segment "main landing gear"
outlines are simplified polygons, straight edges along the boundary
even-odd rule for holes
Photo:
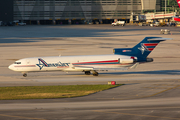
[[[85,75],[90,75],[91,74],[90,71],[85,71]]]
[[[98,72],[94,71],[93,72],[93,76],[98,76]]]
[[[25,73],[23,73],[23,77],[27,77],[27,74]]]
[[[94,71],[92,71],[93,76],[98,76],[98,72]],[[85,71],[86,76],[87,75],[90,75],[92,73],[89,71]]]

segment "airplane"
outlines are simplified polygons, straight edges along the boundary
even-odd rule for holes
[[[178,5],[180,9],[180,0],[176,0],[178,4]]]
[[[63,71],[67,72],[72,71],[79,71],[83,72],[87,75],[90,75],[92,71],[93,76],[98,76],[98,71],[120,70],[125,70],[134,68],[140,63],[153,62],[153,58],[147,58],[147,57],[161,41],[170,40],[171,40],[171,38],[151,37],[145,37],[143,40],[132,48],[116,48],[113,50],[115,54],[107,55],[94,55],[74,56],[63,56],[37,57],[27,58],[21,59],[16,61],[8,67],[10,70],[17,71],[23,73],[23,76],[26,77],[28,72],[35,72],[56,71]]]
[[[180,22],[180,17],[174,17],[174,21]]]
[[[175,21],[180,22],[180,17],[178,16],[172,16],[174,20]],[[178,4],[178,5],[180,9],[180,0],[176,0]]]

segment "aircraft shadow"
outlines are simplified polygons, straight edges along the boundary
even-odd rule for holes
[[[108,33],[112,33],[116,32],[120,33],[121,32],[126,32],[139,31],[154,30],[158,28],[154,28],[144,27],[142,28],[138,27],[126,26],[122,28],[122,27],[120,28],[116,27],[112,29],[102,28],[101,27],[97,29],[95,28],[89,28],[91,29],[85,28],[77,28],[79,27],[73,28],[73,27],[71,28],[67,25],[68,26],[64,25],[62,26],[23,26],[23,28],[18,26],[12,27],[11,28],[5,27],[6,29],[6,31],[4,31],[0,29],[0,43],[18,43],[31,42],[35,42],[47,40],[51,40],[51,38],[60,37],[109,37],[112,35]],[[126,35],[122,34],[117,34],[113,36],[135,36],[144,35],[142,34],[130,34]],[[37,39],[39,38],[45,38],[43,39]],[[58,39],[56,40],[60,40],[62,39]],[[3,26],[2,29],[4,28]],[[140,31],[139,33],[141,33]]]
[[[116,74],[120,75],[119,74],[123,75],[134,74],[145,74],[150,75],[150,74],[154,75],[152,74],[157,75],[180,75],[180,70],[158,70],[156,71],[144,71],[130,72],[114,72],[100,73],[101,74],[107,74],[118,75]]]

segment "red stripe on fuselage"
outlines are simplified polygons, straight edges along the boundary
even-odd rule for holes
[[[120,65],[130,65],[135,63],[125,63],[123,64],[99,64],[87,65],[74,65],[75,67],[80,66],[107,66]]]
[[[107,63],[114,62],[118,62],[118,60],[112,60],[108,61],[101,61],[89,62],[85,62],[73,63],[71,64],[82,64],[95,63]]]
[[[19,65],[17,66],[13,66],[16,67],[37,67],[34,65]]]

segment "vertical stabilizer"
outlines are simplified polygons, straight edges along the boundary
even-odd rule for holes
[[[172,38],[168,38],[154,37],[145,37],[142,41],[132,48],[122,48],[114,49],[114,53],[117,54],[132,56],[134,56],[138,58],[138,61],[147,61],[147,57],[154,49],[161,41],[169,40]]]
[[[137,59],[143,61],[146,60],[147,57],[154,49],[160,42],[166,40],[165,38],[157,37],[147,37],[145,38],[139,43],[135,46],[133,48],[134,53],[135,52],[137,57],[139,58]]]

